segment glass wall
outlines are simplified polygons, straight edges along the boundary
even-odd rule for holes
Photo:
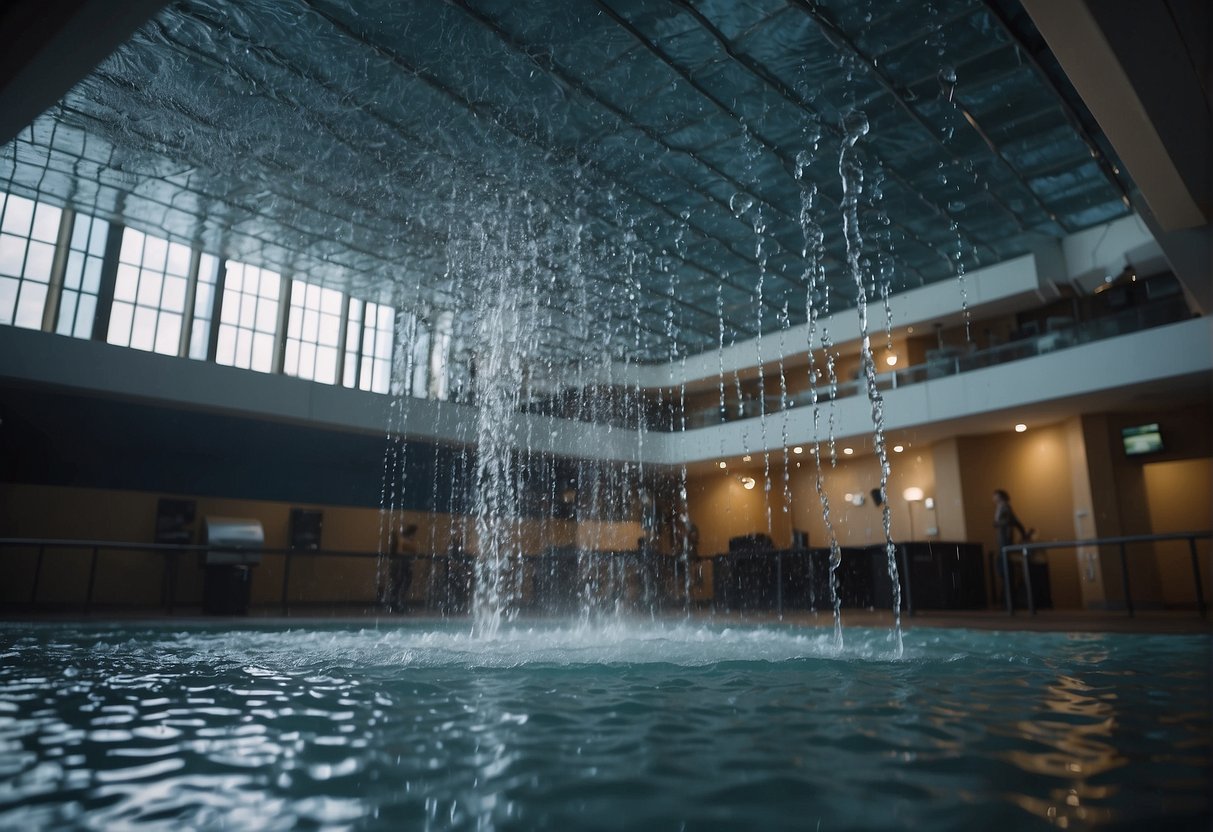
[[[0,323],[33,329],[42,329],[62,214],[59,208],[14,195],[0,193]]]
[[[424,316],[399,311],[391,305],[345,295],[340,291],[251,264],[221,257],[158,235],[0,191],[0,324],[41,330],[79,339],[101,338],[114,345],[267,373],[277,372],[307,380],[377,393],[402,392],[421,398],[450,398],[454,315],[444,311],[431,322]],[[398,353],[405,370],[396,376],[403,389],[393,390],[393,353]]]
[[[275,346],[282,281],[280,273],[231,260],[227,260],[226,273],[215,361],[220,364],[267,373],[274,371]]]

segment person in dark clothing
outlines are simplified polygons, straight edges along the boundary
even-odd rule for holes
[[[418,529],[416,524],[402,525],[398,532],[392,534],[390,558],[390,581],[387,601],[390,612],[403,612],[407,605],[409,592],[412,582],[414,561],[418,552],[416,536]]]
[[[995,507],[994,526],[997,532],[997,544],[1000,551],[1004,547],[1015,543],[1014,532],[1018,530],[1021,542],[1029,542],[1034,534],[1035,529],[1026,529],[1016,515],[1010,504],[1010,498],[1007,492],[1001,489],[996,489],[993,493],[993,499]]]

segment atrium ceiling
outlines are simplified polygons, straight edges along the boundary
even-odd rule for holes
[[[806,321],[808,303],[854,306],[860,289],[878,295],[943,280],[1032,250],[1044,242],[1127,214],[1132,186],[1103,136],[1016,0],[420,0],[179,0],[166,6],[62,99],[0,151],[0,188],[36,196],[372,299],[428,311],[469,308],[477,284],[456,279],[462,251],[496,238],[543,276],[557,312],[576,301],[595,310],[590,318],[553,314],[542,340],[554,351],[575,342],[603,343],[614,358],[661,362]],[[860,279],[848,268],[839,157],[845,132],[866,119],[868,130],[855,144],[865,183],[859,197]]]

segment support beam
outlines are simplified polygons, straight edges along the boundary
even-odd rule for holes
[[[1181,25],[1168,11],[1172,4],[1140,3],[1124,0],[1091,3],[1087,0],[1024,0],[1024,7],[1115,148],[1164,231],[1171,231],[1208,226],[1210,214],[1209,154],[1210,140],[1210,104],[1197,70],[1199,59],[1186,41]],[[1189,35],[1199,41],[1201,26],[1208,37],[1208,9],[1201,24],[1198,4],[1192,4],[1196,31]]]
[[[67,91],[110,54],[141,25],[165,5],[166,0],[126,0],[116,3],[111,0],[14,0],[0,7],[0,103],[0,145],[6,144],[39,115],[60,100]]]

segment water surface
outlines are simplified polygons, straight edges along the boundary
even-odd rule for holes
[[[529,829],[736,829],[1209,828],[1209,638],[1202,636],[1020,634],[920,629],[907,631],[902,657],[884,630],[846,630],[845,648],[835,647],[833,630],[622,623],[603,627],[513,626],[484,641],[457,627],[326,625],[287,628],[245,622],[185,625],[0,624],[0,828]]]

